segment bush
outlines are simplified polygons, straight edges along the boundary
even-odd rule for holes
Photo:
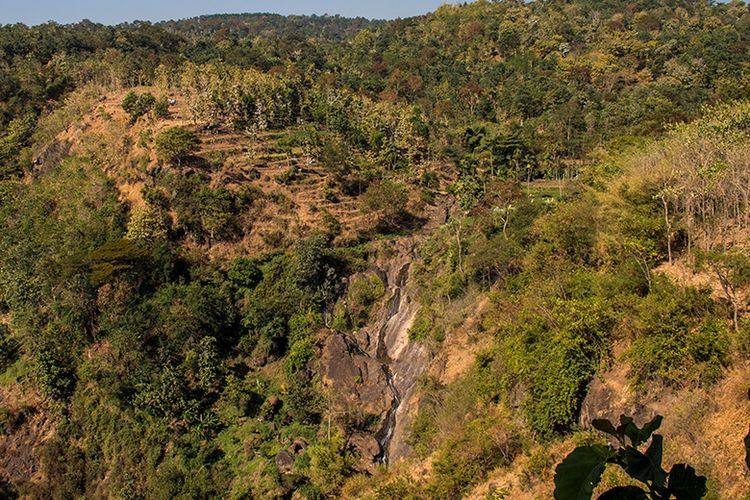
[[[253,289],[261,280],[263,276],[258,263],[256,260],[238,257],[233,262],[227,273],[227,277],[232,284],[239,289]]]
[[[86,457],[84,451],[78,448],[74,443],[70,442],[59,436],[55,436],[44,445],[41,455],[41,467],[44,475],[49,478],[50,490],[48,494],[50,498],[79,498],[84,494],[86,483]]]
[[[322,222],[326,233],[332,237],[338,236],[342,230],[342,225],[340,221],[327,210],[328,209],[323,208],[321,212],[322,216]]]
[[[9,328],[5,324],[0,324],[0,373],[2,373],[18,359],[19,344],[15,339],[11,337]]]
[[[398,228],[402,224],[407,213],[406,208],[408,200],[408,192],[404,186],[399,183],[389,180],[385,180],[379,183],[371,185],[364,194],[361,199],[361,207],[362,211],[368,214],[375,214],[378,221],[378,227],[383,230],[393,230]]]
[[[168,216],[155,206],[148,204],[144,204],[134,208],[127,226],[127,239],[140,240],[148,242],[158,239],[165,239],[168,233]]]
[[[458,271],[455,271],[444,275],[436,276],[431,284],[431,291],[435,296],[447,299],[448,301],[453,300],[463,295],[467,285],[466,280]]]
[[[427,338],[432,328],[433,320],[426,312],[426,308],[422,306],[419,311],[413,324],[408,332],[408,336],[411,341],[421,341]]]
[[[163,119],[168,118],[170,114],[169,109],[169,99],[165,96],[161,97],[163,98],[158,99],[154,105],[154,112],[157,118]]]
[[[728,364],[729,335],[723,323],[711,315],[712,304],[708,290],[680,289],[666,284],[664,289],[659,290],[645,298],[638,307],[639,335],[628,352],[628,356],[631,361],[631,381],[636,389],[642,389],[651,381],[658,380],[672,387],[714,382],[721,377],[722,369]]]
[[[449,439],[439,450],[433,463],[432,476],[427,488],[429,495],[434,498],[460,498],[474,485],[484,480],[488,472],[499,466],[510,464],[521,448],[518,433],[513,430],[510,422],[504,422],[497,418],[488,417],[471,421],[457,437]]]
[[[171,176],[174,193],[171,201],[171,205],[177,216],[177,226],[201,243],[207,242],[211,244],[217,241],[230,240],[241,234],[241,229],[238,222],[238,216],[247,205],[247,200],[240,194],[222,187],[214,189],[204,185],[199,176]]]
[[[310,462],[306,474],[315,488],[324,495],[332,495],[338,491],[349,471],[350,465],[350,458],[345,451],[346,441],[342,436],[332,436],[330,440],[324,440],[309,447],[307,452],[310,458]]]
[[[144,267],[145,260],[148,256],[149,251],[136,241],[128,239],[118,239],[106,243],[93,250],[90,255],[91,281],[97,285],[113,281],[115,278],[123,276],[134,279],[138,278]]]
[[[602,358],[608,351],[610,331],[614,324],[611,305],[597,297],[567,301],[559,300],[536,307],[534,301],[516,316],[513,323],[501,330],[502,340],[499,356],[500,366],[494,367],[508,395],[522,387],[527,394],[523,405],[531,429],[543,437],[550,437],[556,432],[566,432],[574,424],[588,385],[599,367]],[[548,315],[539,316],[539,308],[546,310]]]
[[[490,239],[483,239],[472,245],[471,250],[466,259],[466,271],[473,280],[486,286],[490,286],[497,280],[516,274],[521,271],[522,265],[523,249],[514,241],[497,236]]]
[[[75,388],[77,380],[74,362],[70,358],[69,353],[63,351],[61,347],[46,345],[35,349],[37,364],[37,376],[38,382],[48,396],[57,401],[65,401],[71,396]]]
[[[537,244],[537,251],[542,250],[544,255],[555,258],[565,257],[568,261],[580,264],[593,264],[596,258],[595,249],[597,234],[597,206],[592,200],[585,198],[580,200],[561,206],[554,212],[540,218],[536,223],[535,230],[539,240]],[[539,265],[543,264],[544,260],[539,259]]]
[[[179,164],[188,157],[199,151],[201,142],[197,135],[193,132],[181,127],[173,127],[164,131],[157,135],[155,141],[157,152],[162,159],[169,162],[176,162]]]
[[[280,173],[274,176],[274,179],[279,183],[283,185],[289,185],[295,182],[300,179],[300,175],[299,170],[296,166],[293,166]]]
[[[376,274],[371,274],[366,276],[362,276],[353,280],[349,285],[348,304],[350,318],[353,328],[359,328],[365,325],[369,319],[372,306],[385,295],[385,286],[380,278]]]
[[[321,413],[326,409],[325,400],[314,383],[307,377],[298,375],[289,377],[289,384],[288,393],[284,400],[284,408],[288,416],[295,422],[306,424],[315,424],[320,422]]]
[[[139,118],[149,112],[157,102],[155,97],[149,93],[145,93],[139,96],[135,92],[131,91],[124,98],[121,105],[122,107],[130,117],[130,125],[134,124]]]

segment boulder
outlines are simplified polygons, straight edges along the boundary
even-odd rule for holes
[[[292,473],[294,466],[294,457],[286,450],[282,450],[277,453],[275,459],[275,463],[278,470],[280,474],[285,474],[287,475]]]
[[[360,456],[360,460],[354,467],[360,472],[374,473],[377,467],[377,460],[381,453],[381,449],[380,445],[373,435],[362,432],[355,432],[349,439],[349,447],[353,450]]]

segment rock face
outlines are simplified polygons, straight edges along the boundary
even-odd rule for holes
[[[348,338],[339,333],[334,333],[325,340],[321,361],[322,381],[348,410],[378,417],[377,428],[371,434],[363,433],[350,437],[350,443],[371,465],[375,461],[392,462],[406,455],[409,449],[405,442],[406,432],[417,408],[415,397],[416,382],[424,371],[427,363],[427,352],[423,345],[409,341],[408,332],[413,324],[419,309],[415,287],[411,286],[409,275],[412,263],[416,257],[414,251],[416,244],[413,238],[388,243],[382,252],[389,257],[376,260],[372,271],[378,274],[386,285],[386,300],[373,315],[376,320]]]
[[[618,422],[621,414],[632,417],[640,424],[650,420],[657,415],[669,414],[669,407],[676,403],[674,394],[669,393],[637,395],[629,388],[628,374],[630,367],[628,362],[618,362],[609,370],[593,380],[581,407],[579,419],[579,425],[585,428],[590,427],[593,420],[603,418]]]
[[[393,395],[387,390],[387,379],[381,363],[358,350],[356,344],[350,343],[341,333],[334,333],[327,338],[323,348],[321,360],[321,372],[323,384],[332,389],[333,396],[338,400],[339,404],[350,409],[356,409],[366,414],[384,418],[393,403]]]
[[[427,369],[430,360],[428,350],[423,344],[410,341],[408,333],[414,322],[420,307],[417,297],[417,288],[410,276],[418,257],[416,249],[422,233],[446,224],[454,204],[453,198],[445,195],[430,211],[421,232],[394,240],[381,242],[369,273],[375,273],[383,282],[386,289],[385,299],[375,311],[371,311],[371,323],[347,337],[334,331],[326,338],[321,359],[321,372],[323,383],[346,411],[375,416],[378,422],[365,431],[360,430],[349,437],[349,445],[361,454],[366,470],[372,470],[375,462],[391,463],[407,456],[411,449],[406,443],[408,430],[418,410],[417,382]]]

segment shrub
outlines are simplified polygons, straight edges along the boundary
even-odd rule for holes
[[[665,285],[665,287],[648,296],[640,303],[638,313],[640,335],[636,338],[627,354],[631,362],[631,381],[636,389],[643,389],[649,381],[658,380],[671,387],[680,387],[688,384],[710,383],[720,377],[722,369],[728,363],[729,336],[725,326],[710,314],[712,307],[709,290],[683,289]]]
[[[86,457],[84,452],[75,444],[59,436],[55,436],[44,445],[41,455],[41,468],[46,477],[50,478],[51,491],[47,492],[50,498],[79,498],[84,494],[86,483]]]
[[[349,286],[349,299],[348,303],[350,318],[354,327],[359,328],[365,325],[369,319],[372,306],[385,295],[385,287],[382,280],[376,274],[371,274],[366,276],[362,276],[353,280]]]
[[[514,241],[497,236],[490,239],[483,239],[473,245],[466,261],[466,271],[473,280],[486,286],[490,285],[499,279],[516,274],[521,271],[523,253],[523,249]]]
[[[135,405],[141,408],[151,415],[171,420],[183,418],[193,402],[189,400],[185,386],[185,380],[176,369],[168,365],[147,385],[138,392],[134,400]]]
[[[90,255],[91,281],[97,285],[109,282],[120,276],[130,276],[141,271],[149,252],[138,242],[128,239],[118,239],[106,243],[93,250]]]
[[[433,463],[432,476],[427,490],[432,498],[460,498],[474,485],[484,480],[488,472],[501,465],[509,465],[521,448],[517,433],[512,428],[511,422],[503,422],[492,416],[471,421],[461,433],[441,446]]]
[[[292,375],[306,367],[308,362],[315,354],[313,343],[311,339],[303,339],[293,343],[286,357],[286,368],[288,373]]]
[[[393,230],[398,228],[404,220],[407,213],[406,208],[408,200],[408,192],[404,186],[394,181],[385,180],[370,186],[361,198],[361,207],[362,211],[368,214],[376,214],[379,228],[383,230]]]
[[[14,338],[10,336],[10,329],[5,325],[0,323],[0,373],[4,372],[6,369],[18,359],[19,343]]]
[[[55,400],[64,401],[68,399],[74,391],[77,380],[74,364],[68,353],[63,351],[61,347],[49,345],[44,345],[35,349],[35,353],[37,362],[37,377],[39,383],[47,395]]]
[[[226,275],[233,285],[239,289],[252,289],[260,282],[263,276],[258,263],[256,260],[238,257],[233,262]]]
[[[431,330],[433,321],[432,320],[425,311],[424,305],[419,311],[415,320],[408,332],[408,336],[411,341],[421,341],[427,338]]]
[[[295,182],[300,179],[300,175],[299,170],[296,166],[293,166],[280,173],[274,176],[274,179],[279,183],[285,185],[289,185]]]
[[[288,340],[290,348],[286,358],[286,365],[287,373],[291,376],[306,368],[309,360],[313,358],[315,353],[314,346],[314,342],[312,336],[315,328],[322,323],[322,319],[320,315],[309,310],[307,313],[302,313],[296,314],[289,319],[289,329]]]
[[[0,133],[0,180],[10,177],[16,176],[22,172],[22,165],[19,159],[19,154],[29,144],[37,120],[33,114],[13,118],[7,125],[3,133]]]
[[[431,291],[435,296],[447,299],[448,301],[453,300],[463,295],[467,285],[466,280],[457,270],[453,272],[435,277],[430,285]]]
[[[572,262],[582,264],[592,264],[595,260],[595,246],[597,234],[597,206],[592,200],[586,198],[561,206],[554,212],[540,218],[537,222],[535,228],[539,240],[538,247],[544,248],[546,254],[557,258],[561,256]]]
[[[230,240],[242,233],[238,223],[238,216],[247,204],[246,199],[235,192],[222,187],[213,189],[205,185],[198,176],[182,177],[173,176],[172,179],[174,187],[174,194],[170,203],[177,216],[177,225],[201,243],[206,242],[212,245],[215,241]]]
[[[537,306],[533,305],[516,316],[514,323],[503,329],[499,360],[502,365],[494,368],[498,373],[508,394],[523,386],[527,393],[523,406],[532,430],[544,437],[550,437],[553,433],[567,431],[574,424],[588,384],[596,373],[602,358],[608,351],[610,331],[615,322],[608,302],[595,298],[566,301],[560,300],[539,306],[548,313],[539,317]]]
[[[197,135],[193,132],[181,127],[173,127],[164,131],[157,135],[155,140],[157,152],[162,159],[169,162],[176,162],[180,165],[186,158],[199,151],[201,142]]]
[[[169,100],[165,95],[163,97],[157,100],[154,105],[154,112],[157,118],[163,119],[168,118],[170,114],[169,109]]]
[[[140,205],[133,209],[130,219],[127,225],[127,238],[133,240],[149,241],[166,238],[168,231],[168,225],[167,218],[163,212],[156,207],[148,204]]]
[[[310,458],[309,469],[305,472],[312,484],[324,495],[333,495],[342,485],[350,467],[349,456],[345,451],[346,441],[342,436],[334,436],[329,440],[322,440],[318,443],[309,447],[307,452]]]
[[[324,226],[326,232],[333,237],[337,236],[341,234],[342,228],[342,223],[325,208],[321,210],[322,218],[322,222]]]
[[[139,96],[135,92],[131,91],[124,98],[121,105],[123,109],[130,117],[130,125],[134,124],[139,118],[149,112],[153,108],[156,103],[156,99],[151,93],[145,93]]]
[[[320,422],[321,413],[325,410],[325,401],[313,381],[307,377],[298,375],[289,377],[289,383],[288,392],[284,400],[284,407],[288,415],[296,422],[306,424],[315,424]]]

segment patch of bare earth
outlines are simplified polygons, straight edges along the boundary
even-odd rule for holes
[[[433,360],[430,371],[433,376],[439,379],[442,384],[448,384],[456,380],[468,371],[474,364],[478,354],[491,347],[492,343],[490,337],[481,334],[479,326],[483,311],[489,306],[489,301],[486,297],[482,297],[477,304],[470,307],[465,319],[462,324],[448,333],[439,352]]]
[[[40,469],[40,452],[43,445],[54,433],[54,428],[43,406],[41,397],[34,389],[18,384],[0,388],[0,406],[4,411],[4,432],[0,436],[0,479],[15,485],[26,485],[43,482]]]

